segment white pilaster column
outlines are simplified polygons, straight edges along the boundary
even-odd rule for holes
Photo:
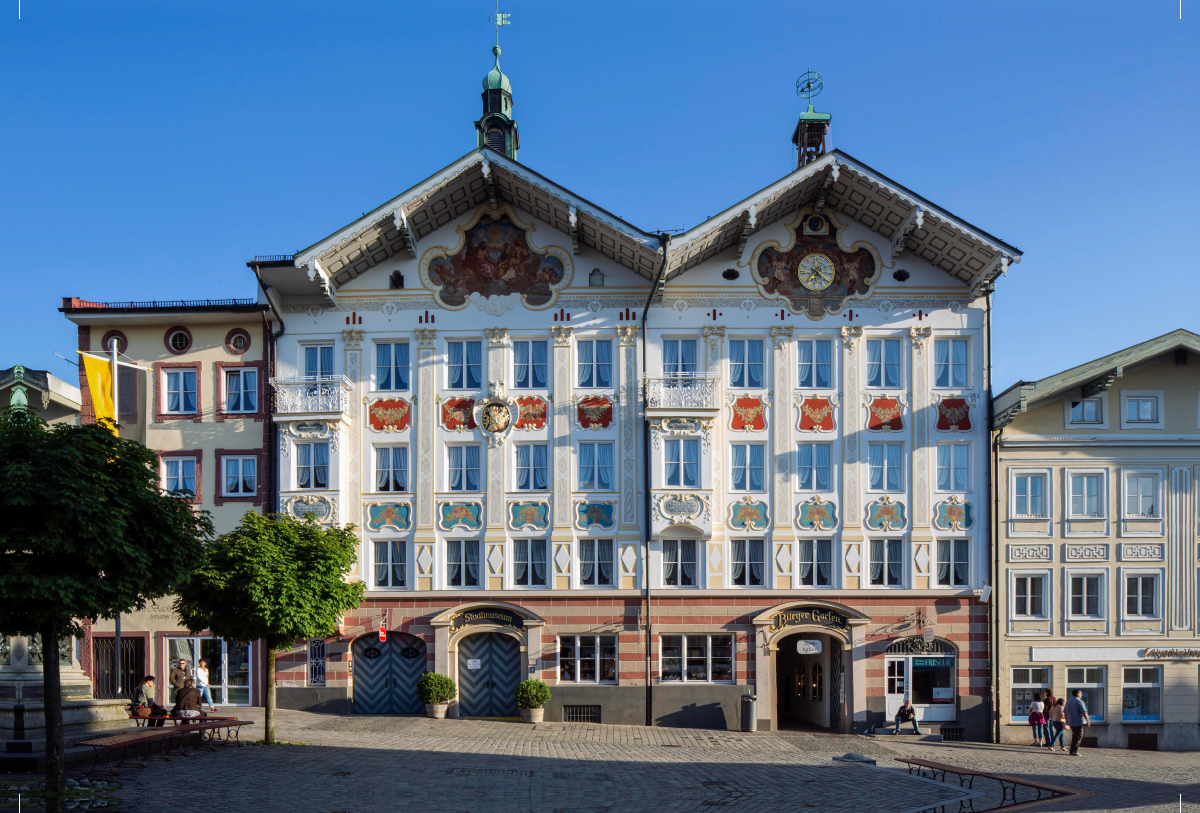
[[[483,544],[481,568],[486,574],[486,588],[494,590],[502,589],[506,556],[505,503],[507,474],[506,455],[507,447],[502,436],[488,436],[487,451],[486,527]],[[484,330],[487,341],[487,377],[489,394],[504,393],[505,354],[507,330],[503,328],[492,328]]]
[[[860,429],[862,409],[860,391],[860,379],[858,343],[863,333],[862,327],[842,326],[841,331],[842,354],[841,431],[843,454],[843,474],[841,515],[843,530],[841,536],[844,573],[844,586],[848,589],[858,589],[864,560],[868,554],[863,545],[862,518],[862,506],[860,496]]]
[[[366,561],[364,545],[366,536],[363,531],[362,506],[360,483],[360,469],[363,417],[364,411],[361,367],[364,330],[343,330],[342,335],[345,346],[345,364],[346,376],[350,383],[350,409],[346,412],[349,423],[346,429],[346,461],[342,469],[346,474],[345,487],[342,491],[342,511],[340,519],[343,523],[352,522],[359,528],[360,549],[358,561],[349,575],[362,577],[362,563]]]
[[[434,436],[436,424],[436,329],[416,329],[417,351],[417,378],[415,435],[416,439],[416,452],[412,461],[417,474],[412,483],[416,504],[414,531],[414,543],[415,589],[420,590],[432,590],[435,558],[434,493],[436,486],[436,472],[434,458]],[[444,673],[443,666],[438,666],[438,671]]]
[[[790,588],[794,587],[796,553],[794,548],[795,532],[791,517],[791,502],[792,486],[790,478],[792,452],[791,418],[790,349],[792,344],[793,330],[792,326],[772,326],[771,331],[772,340],[773,372],[772,418],[773,427],[774,485],[771,509],[773,522],[771,528],[773,562],[767,572],[777,573],[774,587]]]
[[[632,589],[639,586],[638,572],[641,556],[641,532],[638,523],[638,459],[637,452],[641,423],[638,419],[638,391],[637,358],[638,327],[634,325],[621,325],[617,327],[619,355],[619,448],[618,457],[620,468],[619,499],[619,529],[615,554],[618,558],[617,571],[620,575],[618,586],[624,589]]]
[[[552,513],[553,517],[550,551],[554,589],[568,589],[571,585],[571,571],[573,559],[573,532],[571,526],[570,472],[571,460],[571,341],[572,328],[555,324],[551,329],[553,355],[552,428],[554,460]]]
[[[715,398],[722,411],[716,422],[702,422],[702,444],[710,455],[711,500],[713,513],[712,534],[706,546],[703,568],[708,574],[706,586],[713,589],[728,587],[727,578],[729,554],[726,543],[726,495],[723,483],[723,459],[725,420],[724,411],[725,405],[724,378],[721,374],[716,381]],[[723,372],[723,349],[726,327],[718,325],[703,327],[707,357],[706,372],[719,374]],[[765,563],[766,574],[773,573],[771,564]]]

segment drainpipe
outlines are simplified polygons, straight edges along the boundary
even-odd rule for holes
[[[644,508],[643,523],[644,529],[643,566],[644,592],[646,604],[645,628],[646,632],[645,684],[646,690],[646,726],[653,726],[653,709],[651,675],[651,657],[652,635],[649,568],[649,544],[651,536],[651,498],[650,429],[643,410],[643,468]],[[662,261],[642,312],[640,332],[641,336],[643,384],[645,388],[647,369],[647,349],[648,339],[646,331],[649,308],[660,288],[664,286],[670,237],[666,232],[658,234]]]
[[[995,493],[998,474],[998,433],[993,430],[992,380],[991,313],[990,307],[992,292],[989,292],[985,300],[985,329],[987,361],[986,414],[986,426],[991,448],[991,465],[987,467],[988,479],[985,493],[992,493],[993,500],[990,513],[991,539],[993,556],[989,564],[988,583],[992,588],[988,605],[989,622],[992,632],[989,650],[988,702],[987,711],[992,720],[993,742],[1000,743],[1000,722],[996,712],[996,691],[999,633],[998,615],[995,611],[998,594],[996,580],[999,570],[998,502]]]
[[[273,313],[279,324],[279,330],[271,332],[271,339],[268,346],[265,350],[267,366],[267,380],[273,377],[276,370],[276,354],[277,340],[285,333],[285,325],[281,313],[273,301],[269,290],[262,279],[258,262],[250,264],[260,288],[263,292]],[[272,512],[277,509],[278,479],[274,458],[274,454],[278,443],[278,429],[273,420],[269,420],[268,436],[267,465],[269,470],[264,480],[268,484],[268,493],[264,502],[266,512]],[[267,397],[267,406],[272,413],[274,405],[274,394],[273,389],[269,394],[264,390]]]

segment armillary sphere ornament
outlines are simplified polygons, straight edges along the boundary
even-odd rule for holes
[[[823,89],[823,79],[821,73],[810,70],[797,79],[796,86],[797,95],[811,102],[812,97],[818,95]]]

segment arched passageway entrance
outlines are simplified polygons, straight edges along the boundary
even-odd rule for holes
[[[842,642],[836,637],[820,632],[800,632],[786,637],[779,642],[776,658],[777,713],[780,729],[813,728],[841,731],[846,712],[845,671]]]

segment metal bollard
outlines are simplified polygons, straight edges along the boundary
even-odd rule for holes
[[[757,729],[756,696],[748,693],[741,697],[741,703],[742,731],[755,732]]]

